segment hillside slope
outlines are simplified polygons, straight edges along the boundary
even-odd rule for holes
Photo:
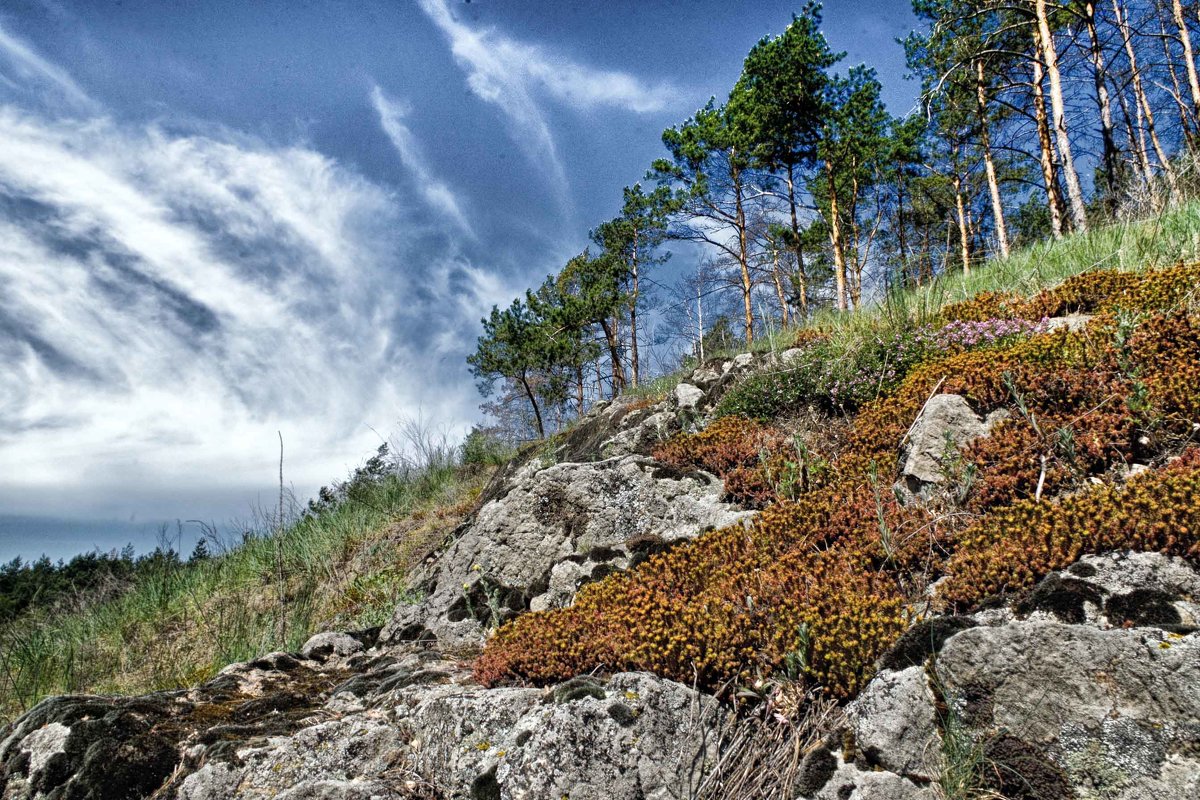
[[[1055,272],[1056,286],[1017,285],[946,303],[911,297],[854,319],[787,333],[792,342],[699,365],[662,396],[627,397],[597,407],[569,432],[527,449],[496,475],[460,526],[407,577],[416,601],[400,603],[382,629],[320,634],[298,649],[231,666],[200,686],[133,698],[69,697],[47,699],[0,734],[0,798],[31,798],[621,798],[1194,797],[1200,785],[1200,265],[1180,263],[1142,272],[1091,269],[1081,261]]]

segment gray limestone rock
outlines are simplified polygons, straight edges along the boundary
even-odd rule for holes
[[[963,396],[952,394],[939,394],[930,398],[913,426],[901,455],[903,478],[909,490],[917,494],[925,486],[940,484],[945,481],[945,458],[978,438],[988,435],[990,424],[973,411]]]
[[[672,800],[689,797],[688,788],[696,785],[705,764],[715,758],[715,744],[703,734],[713,725],[719,712],[715,701],[682,685],[643,673],[622,673],[603,685],[595,684],[573,692],[545,692],[529,689],[465,689],[419,700],[404,717],[418,734],[415,757],[424,775],[439,777],[439,787],[450,798],[484,796],[530,800],[558,800],[567,795],[573,800]]]
[[[940,773],[941,765],[940,741],[935,710],[935,698],[929,686],[923,666],[914,666],[898,671],[886,670],[879,674],[847,708],[847,714],[854,732],[858,749],[867,760],[899,775],[928,781]]]
[[[347,633],[331,632],[323,632],[313,636],[301,647],[300,652],[301,657],[307,660],[324,661],[332,655],[345,656],[364,650],[363,642]]]
[[[839,755],[837,770],[820,789],[810,795],[801,796],[802,800],[936,800],[936,796],[930,788],[893,773],[885,771],[876,771],[843,761]]]
[[[384,641],[399,642],[431,634],[444,644],[479,644],[486,628],[533,607],[546,608],[568,604],[581,583],[625,567],[638,557],[639,548],[655,547],[748,519],[752,514],[721,501],[723,490],[720,480],[706,473],[678,474],[643,456],[629,456],[584,464],[561,464],[521,475],[507,494],[485,505],[468,528],[430,568],[431,575],[418,575],[415,583],[429,592],[424,603],[400,607],[381,635]]]
[[[702,367],[693,371],[688,379],[688,383],[707,391],[716,386],[721,380],[721,373],[709,367]]]
[[[672,395],[677,408],[686,411],[694,411],[700,409],[706,398],[704,391],[696,386],[686,383],[680,383],[675,388]]]
[[[1075,313],[1064,316],[1051,318],[1046,321],[1046,330],[1051,331],[1065,329],[1071,332],[1078,332],[1084,330],[1093,318],[1093,315],[1079,313]]]

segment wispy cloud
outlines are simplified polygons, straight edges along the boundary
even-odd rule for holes
[[[48,61],[35,51],[31,46],[7,31],[0,24],[0,79],[9,89],[16,90],[33,83],[39,88],[48,87],[61,99],[80,110],[95,111],[99,107],[78,85],[66,71]]]
[[[471,27],[455,18],[448,0],[419,0],[421,8],[447,38],[456,61],[466,73],[468,86],[477,97],[497,106],[508,119],[515,140],[533,161],[545,164],[551,178],[560,186],[565,185],[565,172],[545,113],[538,101],[541,94],[580,110],[606,106],[642,113],[660,110],[675,100],[680,93],[668,84],[650,85],[625,72],[592,68],[540,46],[519,41],[492,29]]]
[[[424,153],[412,132],[404,122],[408,109],[402,104],[388,97],[379,86],[375,84],[371,93],[371,102],[379,116],[381,126],[397,152],[401,161],[409,171],[426,201],[432,208],[440,212],[467,234],[474,235],[455,195],[447,185],[433,176]]]
[[[372,430],[388,431],[404,413],[435,409],[440,422],[460,434],[476,416],[474,393],[463,362],[481,314],[512,292],[445,245],[456,229],[433,230],[413,224],[415,211],[400,196],[307,146],[279,145],[212,126],[199,131],[119,123],[104,115],[80,119],[0,102],[0,407],[0,463],[17,467],[0,473],[0,508],[16,513],[45,511],[120,514],[206,515],[217,496],[228,506],[249,502],[258,488],[268,489],[279,429],[285,437],[287,478],[304,494],[342,475],[379,442]],[[14,80],[40,80],[56,71],[30,49],[27,62],[44,64],[37,76],[11,74]],[[456,204],[443,206],[455,226],[463,221]]]

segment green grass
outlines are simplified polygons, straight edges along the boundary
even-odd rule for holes
[[[1187,203],[1150,220],[1116,223],[1056,240],[1048,240],[1014,252],[1008,259],[987,261],[967,274],[956,271],[941,276],[926,286],[891,290],[878,302],[848,313],[823,308],[801,327],[820,329],[828,338],[808,351],[805,358],[784,369],[761,373],[736,387],[721,400],[717,414],[738,414],[769,419],[832,398],[831,387],[855,381],[856,376],[882,375],[888,368],[905,369],[913,364],[888,364],[883,358],[896,349],[890,346],[923,327],[940,325],[943,307],[986,291],[1030,295],[1081,273],[1096,269],[1140,271],[1200,258],[1200,203]],[[784,351],[794,342],[798,327],[769,332],[754,342],[755,351]],[[864,386],[852,400],[860,402],[870,399],[871,386]],[[889,388],[881,378],[878,391]]]
[[[1197,259],[1200,255],[1200,203],[1193,202],[1179,206],[1151,219],[1114,223],[1057,240],[1050,239],[1015,252],[1007,259],[989,261],[967,275],[957,272],[944,277],[929,288],[915,291],[916,300],[933,305],[960,301],[984,291],[1013,292],[1028,295],[1078,274],[1095,269],[1139,271]]]
[[[29,614],[0,629],[0,722],[29,708],[44,696],[63,693],[135,693],[196,684],[226,665],[276,650],[296,650],[311,634],[323,628],[355,629],[383,623],[397,604],[407,599],[404,567],[436,545],[480,489],[486,472],[445,461],[423,468],[348,483],[344,496],[293,523],[281,533],[255,536],[210,559],[152,569],[111,599]]]

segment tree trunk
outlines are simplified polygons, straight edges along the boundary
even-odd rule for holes
[[[1170,44],[1170,39],[1163,17],[1163,9],[1161,0],[1157,4],[1159,15],[1160,38],[1164,55],[1164,63],[1171,78],[1173,90],[1172,94],[1177,106],[1184,138],[1190,151],[1196,149],[1195,133],[1193,129],[1193,110],[1184,99],[1179,78]]]
[[[909,273],[909,261],[904,214],[904,184],[902,176],[897,184],[897,221],[896,228],[901,275],[901,279],[905,286],[911,285],[913,278]]]
[[[1081,186],[1074,164],[1066,117],[1061,78],[1053,35],[1049,26],[1045,0],[1035,0],[1035,10],[1040,48],[1050,84],[1050,96],[1055,132],[1063,173],[1065,177],[1073,225],[1077,231],[1087,231],[1087,219]]]
[[[794,185],[793,164],[788,164],[786,172],[791,226],[794,239],[793,243],[796,251],[797,265],[797,287],[799,298],[800,311],[802,318],[807,319],[808,315],[808,301],[807,278],[803,256],[797,211],[797,204]]]
[[[970,250],[969,237],[965,209],[965,204],[962,192],[962,181],[956,163],[953,181],[958,226],[960,235],[960,247],[961,261],[964,274],[970,274]],[[957,160],[957,146],[955,152],[955,163]]]
[[[826,160],[827,183],[830,195],[830,238],[835,267],[836,291],[838,310],[843,311],[848,310],[848,302],[846,280],[846,266],[842,242],[836,188],[832,165]]]
[[[753,341],[752,281],[749,264],[749,252],[747,230],[747,223],[743,199],[743,192],[740,169],[736,165],[737,152],[731,152],[730,157],[731,161],[730,172],[732,180],[736,210],[736,224],[739,242],[739,264],[741,272],[741,287],[743,296],[745,332],[745,343],[748,348]]]
[[[1125,122],[1127,137],[1132,157],[1131,161],[1135,173],[1142,184],[1148,186],[1150,182],[1150,166],[1146,155],[1144,137],[1140,128],[1140,107],[1137,111],[1137,124],[1130,113],[1127,101],[1123,92],[1117,92],[1116,96]]]
[[[863,247],[858,213],[860,194],[857,159],[853,159],[851,170],[851,196],[847,215],[850,221],[851,232],[850,291],[852,305],[856,309],[861,308],[861,294],[862,276],[867,248]]]
[[[983,62],[980,58],[976,63],[976,88],[977,114],[980,127],[980,136],[985,162],[985,169],[988,182],[998,246],[1002,258],[1007,259],[1009,255],[1009,244],[999,185],[991,151],[987,117],[987,100]]]
[[[1121,7],[1120,0],[1113,0],[1115,20],[1121,33],[1131,71],[1131,80],[1136,102],[1145,121],[1146,129],[1168,184],[1169,193],[1172,200],[1178,199],[1178,184],[1173,166],[1168,159],[1158,136],[1152,109],[1145,93],[1128,22]]]
[[[787,326],[789,322],[789,316],[787,298],[783,286],[779,263],[779,249],[776,247],[772,247],[772,275],[778,301],[780,305],[782,325]]]
[[[1184,54],[1185,68],[1192,100],[1193,119],[1200,122],[1200,79],[1198,75],[1188,27],[1182,11],[1181,0],[1172,0],[1172,9],[1174,20],[1178,28]]]
[[[630,324],[630,339],[631,379],[633,388],[638,388],[640,377],[640,371],[637,326],[637,310],[639,295],[638,233],[634,232],[633,247],[631,255],[631,294],[629,302]]]
[[[1095,0],[1088,0],[1085,4],[1085,24],[1088,31],[1096,97],[1100,113],[1105,183],[1106,187],[1105,202],[1110,214],[1115,208],[1116,194],[1118,186],[1118,161],[1119,157],[1113,133],[1113,126],[1110,100],[1105,79],[1105,65],[1095,19]]]
[[[537,433],[539,438],[545,438],[545,432],[541,412],[534,394],[524,373],[519,376],[519,381],[532,407],[534,413]]]
[[[1058,182],[1043,85],[1044,72],[1040,53],[1035,53],[1032,63],[1032,83],[1042,171],[1047,197],[1047,204],[1054,238],[1061,238],[1064,232],[1063,224],[1062,201],[1058,191]]]
[[[606,319],[601,319],[601,326],[604,333],[610,356],[612,380],[611,397],[616,398],[624,388],[626,382],[623,368],[620,359],[620,346],[618,333],[614,326]]]
[[[580,366],[576,371],[576,383],[577,397],[578,415],[583,416],[585,409],[584,369]]]

